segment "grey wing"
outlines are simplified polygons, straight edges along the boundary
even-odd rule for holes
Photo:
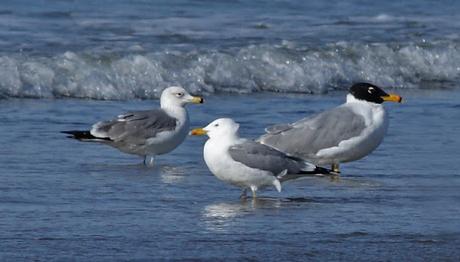
[[[294,174],[299,172],[303,163],[293,159],[275,149],[265,145],[252,141],[246,141],[246,142],[229,147],[229,153],[232,159],[245,165],[249,167],[262,170],[269,171],[275,175],[281,174],[280,173],[285,170],[288,170],[288,173]]]
[[[293,126],[290,124],[277,124],[266,128],[265,131],[268,133],[279,133],[283,131],[285,131],[291,128]]]
[[[267,128],[267,134],[260,137],[258,141],[262,143],[273,147],[287,154],[303,158],[312,158],[316,153],[322,149],[338,146],[340,142],[360,135],[366,127],[365,121],[363,117],[355,113],[350,109],[344,106],[340,106],[311,117],[303,119],[291,124],[281,125],[277,125],[279,128]]]
[[[170,116],[167,113],[160,109],[155,110],[139,111],[129,112],[119,116],[115,119],[108,121],[102,121],[95,124],[91,130],[91,134],[97,137],[104,137],[116,142],[123,141],[131,143],[141,143],[147,139],[154,137],[160,132],[174,130],[178,120]]]

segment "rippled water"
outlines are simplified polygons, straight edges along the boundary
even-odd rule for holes
[[[0,215],[0,261],[203,260],[382,260],[437,260],[458,261],[460,257],[460,166],[459,162],[460,130],[460,34],[460,2],[456,1],[335,1],[319,2],[294,0],[276,1],[218,1],[196,0],[162,1],[133,0],[67,1],[43,0],[4,0],[0,6]],[[261,192],[259,200],[239,201],[239,190],[217,180],[207,169],[202,159],[203,138],[191,137],[173,153],[158,158],[158,165],[153,169],[142,167],[140,159],[100,145],[79,143],[66,138],[58,131],[88,127],[93,123],[129,110],[157,107],[157,100],[141,100],[155,98],[169,85],[182,85],[194,93],[205,94],[207,104],[190,107],[193,126],[202,126],[219,117],[231,117],[240,122],[243,136],[256,138],[267,125],[295,120],[343,102],[346,88],[355,81],[369,81],[402,94],[407,103],[387,106],[391,112],[391,125],[384,143],[368,158],[341,166],[344,176],[338,181],[312,178],[285,184],[281,194],[271,189]]]
[[[460,124],[460,91],[454,90],[401,91],[407,103],[387,105],[392,119],[385,142],[372,154],[363,160],[343,165],[343,177],[337,181],[319,178],[311,178],[285,184],[281,194],[270,188],[260,192],[260,199],[240,202],[238,189],[223,183],[210,174],[202,159],[203,137],[189,137],[186,142],[171,154],[159,157],[155,169],[143,168],[140,159],[101,145],[81,143],[66,138],[58,131],[75,128],[85,128],[95,121],[107,118],[125,110],[150,108],[156,105],[155,101],[32,100],[14,99],[0,101],[0,145],[1,184],[0,189],[0,261],[32,260],[152,260],[156,259],[201,260],[231,259],[304,260],[458,260],[460,240],[460,180],[458,156]],[[338,92],[325,96],[263,94],[257,95],[214,95],[207,97],[207,104],[189,107],[193,126],[201,126],[220,116],[234,117],[241,125],[242,136],[257,137],[268,124],[296,119],[341,103],[345,93]]]

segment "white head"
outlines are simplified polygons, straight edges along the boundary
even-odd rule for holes
[[[182,107],[189,103],[193,103],[197,104],[202,103],[204,102],[203,98],[197,96],[193,96],[188,93],[184,88],[176,86],[172,86],[165,89],[163,91],[161,95],[160,101],[162,109],[164,107],[178,106]]]
[[[208,135],[211,139],[216,138],[231,138],[238,137],[239,124],[233,120],[229,118],[221,118],[216,120],[215,120],[203,128],[197,128],[192,130],[191,133],[193,135]]]

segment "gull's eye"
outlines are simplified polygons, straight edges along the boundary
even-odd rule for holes
[[[181,92],[177,92],[179,93],[176,93],[177,98],[178,97],[181,97],[185,94]]]
[[[372,94],[375,89],[373,87],[369,87],[368,89],[368,93]]]
[[[216,123],[214,126],[214,127],[218,127],[220,125]]]

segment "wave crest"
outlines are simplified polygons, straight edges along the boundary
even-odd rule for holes
[[[172,52],[141,53],[125,55],[115,54],[92,54],[67,52],[53,57],[43,57],[20,55],[0,55],[0,97],[23,97],[40,98],[67,97],[101,99],[128,99],[139,98],[144,99],[157,98],[163,89],[171,85],[181,85],[196,93],[232,92],[247,93],[264,91],[279,92],[324,93],[332,89],[345,89],[354,81],[369,81],[380,85],[404,88],[413,88],[450,86],[460,78],[460,54],[459,45],[454,42],[439,42],[401,45],[377,43],[373,44],[362,44],[342,42],[327,45],[320,48],[303,48],[287,42],[279,46],[250,46],[235,50],[214,51]]]

